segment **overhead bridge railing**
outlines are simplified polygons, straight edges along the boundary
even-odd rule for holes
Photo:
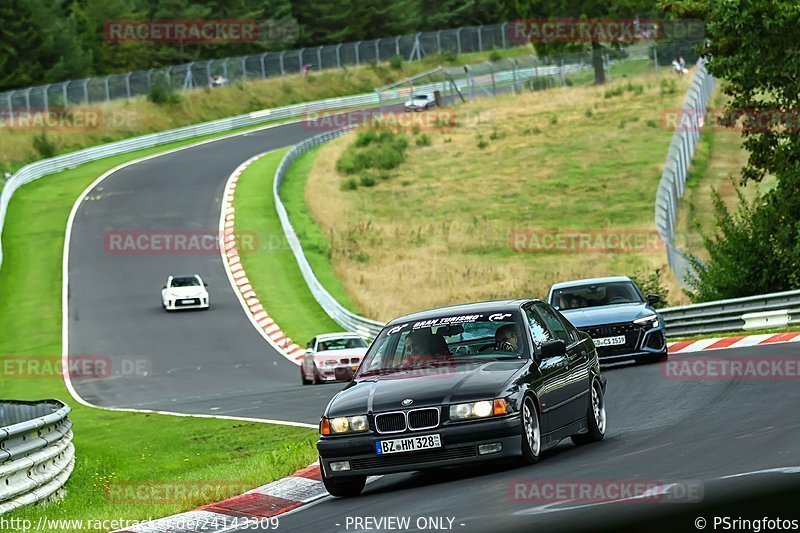
[[[72,441],[72,425],[67,416],[71,408],[58,400],[46,400],[39,402],[0,401],[0,514],[34,503],[48,501],[60,497],[64,487],[74,467],[75,451]]]

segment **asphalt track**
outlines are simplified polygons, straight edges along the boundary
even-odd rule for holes
[[[106,232],[145,231],[161,234],[178,234],[189,231],[214,233],[218,230],[222,195],[227,178],[237,166],[255,154],[295,144],[321,131],[296,122],[168,154],[123,168],[107,177],[86,196],[74,218],[69,251],[68,318],[70,356],[101,357],[110,362],[111,374],[89,378],[72,374],[72,383],[81,398],[97,406],[259,418],[316,424],[329,398],[342,387],[335,384],[301,387],[298,368],[268,344],[248,320],[230,284],[219,252],[183,254],[167,253],[110,253],[106,241]],[[208,311],[185,311],[167,314],[160,308],[160,290],[168,275],[197,273],[209,284],[211,307]]]
[[[115,371],[110,377],[72,380],[82,398],[99,406],[247,417],[315,423],[328,399],[340,388],[336,385],[300,387],[297,367],[273,350],[247,319],[230,285],[219,254],[115,254],[107,252],[104,237],[107,231],[126,230],[177,232],[186,230],[217,231],[222,193],[227,176],[242,162],[257,153],[293,144],[318,132],[294,123],[169,154],[124,168],[110,176],[88,194],[75,215],[69,251],[68,325],[70,354],[108,356]],[[738,379],[698,381],[666,380],[657,365],[608,369],[607,409],[610,425],[604,442],[577,448],[568,442],[545,454],[538,465],[521,469],[505,464],[387,476],[369,484],[361,498],[325,500],[281,518],[281,531],[354,531],[347,517],[412,517],[412,527],[418,517],[452,517],[455,531],[564,530],[623,527],[629,520],[655,519],[678,512],[687,513],[680,530],[694,530],[694,514],[703,515],[705,505],[785,484],[797,487],[797,473],[747,474],[773,468],[800,467],[800,389],[795,381],[753,381]],[[512,482],[536,480],[576,480],[698,482],[703,486],[703,503],[512,501]],[[212,310],[166,314],[159,306],[159,291],[169,273],[198,273],[211,285]],[[790,344],[719,351],[726,356],[800,356],[798,344]],[[140,360],[146,363],[147,375],[123,375],[118,371]]]
[[[465,532],[610,530],[655,531],[695,531],[694,520],[701,515],[709,521],[708,530],[714,513],[727,512],[731,516],[762,518],[763,507],[755,507],[755,493],[773,489],[800,488],[800,390],[797,380],[765,381],[734,379],[695,381],[667,379],[663,364],[608,369],[606,403],[609,425],[604,441],[576,448],[569,440],[543,455],[538,464],[526,468],[502,464],[385,476],[369,484],[360,498],[329,499],[281,518],[280,531],[357,531],[355,517],[410,517],[411,527],[399,530],[417,531],[417,519],[433,517],[453,518],[452,530]],[[668,485],[678,481],[702,496],[702,501],[675,503],[666,498],[612,503],[593,501],[513,501],[513,482],[536,481],[590,481],[606,488],[636,480]],[[797,343],[712,352],[715,357],[791,357],[796,360],[800,350]],[[778,507],[783,518],[800,519],[796,498],[791,505]],[[797,467],[795,473],[773,472],[719,479],[728,476],[784,467]],[[741,497],[744,502],[726,510],[708,508]],[[686,357],[704,357],[712,353],[703,351]],[[669,494],[678,499],[678,486]],[[779,502],[770,494],[768,502]]]

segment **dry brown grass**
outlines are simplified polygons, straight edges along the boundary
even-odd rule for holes
[[[516,253],[509,247],[510,230],[650,230],[653,226],[653,203],[671,133],[662,124],[663,109],[679,107],[689,79],[682,80],[675,94],[661,97],[655,75],[640,75],[632,80],[645,86],[643,93],[604,98],[604,89],[577,87],[469,103],[457,109],[458,127],[428,129],[433,145],[419,148],[411,131],[407,161],[374,187],[342,191],[343,178],[335,170],[335,162],[353,138],[350,134],[322,148],[312,168],[305,194],[309,211],[331,241],[331,262],[346,291],[366,315],[385,320],[413,310],[461,302],[508,297],[544,297],[553,281],[645,271],[666,266],[664,253]],[[671,302],[682,303],[686,299],[672,285]],[[489,145],[478,149],[479,136]]]

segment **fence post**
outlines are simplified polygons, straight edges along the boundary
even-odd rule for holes
[[[30,103],[30,94],[32,90],[32,87],[30,87],[25,90],[25,100],[26,110],[29,114],[31,110]],[[46,84],[43,90],[45,92],[44,105],[45,111],[48,110],[46,94],[47,89],[50,87],[50,84]]]
[[[62,89],[63,107],[67,107],[69,103],[68,100],[68,94],[67,90],[68,84],[71,82],[67,81],[62,83]]]
[[[13,95],[16,91],[12,90],[7,93],[7,103],[9,115],[9,119],[10,121],[13,115]]]
[[[263,80],[267,77],[266,74],[265,59],[268,54],[269,53],[265,53],[260,55],[260,62],[262,77]]]
[[[89,78],[83,79],[84,104],[87,105],[89,104],[89,100],[88,87]]]
[[[507,48],[506,43],[506,35],[508,23],[504,23],[502,24],[501,25],[501,38],[502,48],[505,49]]]
[[[380,39],[375,39],[375,49],[376,63],[380,62],[380,51],[379,47]]]
[[[477,30],[478,46],[478,51],[482,52],[483,51],[482,38],[482,33],[483,25],[479,25]]]
[[[566,86],[566,80],[564,70],[564,63],[563,56],[561,56],[560,60],[560,64],[559,71],[561,76],[562,86]]]
[[[341,68],[341,55],[340,51],[342,46],[344,45],[340,44],[337,44],[335,50],[336,50],[337,68]]]
[[[300,61],[298,62],[300,63],[299,68],[299,72],[303,73],[305,62],[303,56],[304,50],[305,52],[305,47],[299,50],[298,55]]]
[[[457,29],[456,34],[457,53],[459,56],[462,52],[461,35],[463,28],[462,26],[462,28]]]
[[[441,53],[442,52],[441,41],[441,36],[442,30],[440,30],[436,32],[437,53]]]
[[[246,59],[248,58],[245,56],[243,57],[242,58],[242,73],[243,81],[246,82],[247,80]]]
[[[110,75],[106,76],[104,80],[105,98],[106,102],[111,100],[110,93],[110,88],[109,83],[110,79]]]
[[[133,72],[130,72],[125,75],[125,77],[126,95],[129,100],[131,97],[131,93],[130,80],[132,73]]]
[[[212,60],[208,60],[206,63],[206,67],[207,79],[205,85],[207,86],[211,84],[212,80],[211,70],[211,66]]]
[[[284,49],[279,55],[279,63],[280,67],[281,75],[285,75],[284,58],[286,52]]]
[[[396,55],[400,56],[400,38],[399,36],[395,38],[395,49]]]
[[[355,56],[356,66],[360,65],[360,59],[359,48],[361,41],[357,41],[354,46]]]
[[[317,66],[318,70],[322,70],[323,67],[322,62],[322,52],[323,46],[319,46],[317,50],[317,60],[318,64]]]
[[[150,91],[152,90],[152,74],[154,70],[154,68],[150,68],[147,72],[147,90]]]

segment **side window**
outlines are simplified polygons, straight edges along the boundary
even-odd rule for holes
[[[573,342],[577,342],[581,340],[581,338],[577,330],[558,310],[555,314],[564,327]]]
[[[555,338],[563,340],[568,345],[572,344],[575,341],[568,332],[566,327],[551,309],[547,306],[540,304],[535,304],[535,308],[543,317],[544,321],[552,332]]]
[[[534,343],[537,349],[541,347],[543,343],[551,340],[550,335],[542,320],[536,312],[530,307],[525,308],[526,321],[531,332]]]

